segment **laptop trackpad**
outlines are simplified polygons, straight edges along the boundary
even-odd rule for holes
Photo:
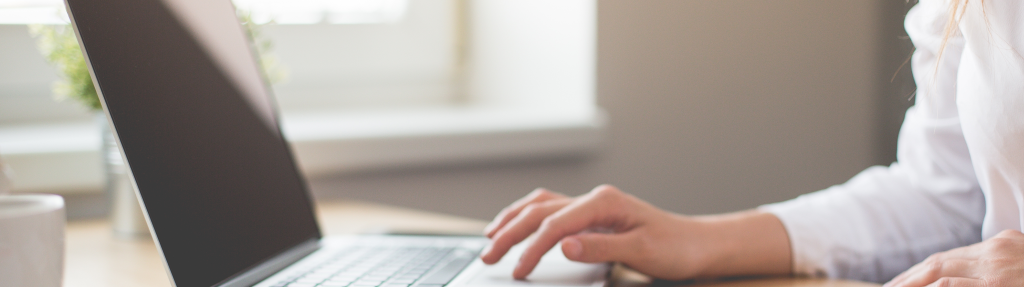
[[[608,268],[608,264],[603,263],[589,264],[570,261],[563,255],[560,245],[557,245],[543,257],[541,261],[526,280],[514,280],[511,275],[514,268],[525,246],[521,244],[516,246],[496,264],[482,268],[476,276],[469,281],[467,285],[480,286],[586,286],[603,285]]]

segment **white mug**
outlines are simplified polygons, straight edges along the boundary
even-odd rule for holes
[[[18,194],[14,195],[0,195],[0,287],[20,287],[24,286],[55,287],[61,286],[63,278],[65,236],[64,232],[66,220],[63,198],[56,195],[34,194]]]

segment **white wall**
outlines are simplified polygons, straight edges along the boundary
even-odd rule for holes
[[[601,183],[611,183],[667,209],[694,214],[737,210],[785,199],[842,182],[869,165],[888,162],[889,137],[882,130],[897,124],[888,113],[902,113],[879,108],[892,65],[879,61],[891,58],[890,47],[893,41],[886,29],[900,29],[890,18],[903,16],[884,1],[746,0],[600,0],[598,6],[598,103],[609,112],[610,129],[606,147],[598,154],[583,158],[553,158],[548,161],[403,170],[314,179],[311,184],[319,198],[358,198],[482,218],[490,217],[506,204],[540,185],[571,194],[580,194]]]

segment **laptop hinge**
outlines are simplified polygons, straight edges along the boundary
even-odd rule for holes
[[[281,270],[296,262],[320,248],[319,238],[314,238],[295,246],[288,250],[279,254],[239,275],[225,281],[215,286],[224,287],[234,287],[251,286]]]

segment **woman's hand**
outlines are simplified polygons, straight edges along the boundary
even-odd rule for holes
[[[650,276],[672,280],[717,276],[769,274],[788,274],[791,266],[788,237],[779,220],[772,215],[759,212],[748,212],[712,217],[687,217],[666,212],[608,185],[602,185],[588,193],[575,198],[539,189],[503,210],[485,230],[486,235],[493,240],[480,256],[485,263],[494,264],[513,246],[536,232],[535,240],[527,247],[513,273],[514,278],[523,279],[530,273],[545,253],[558,243],[562,242],[562,252],[571,260],[585,262],[620,262]]]
[[[922,262],[912,267],[884,285],[884,287],[917,287],[921,286],[966,287],[985,287],[1024,286],[1024,234],[1015,230],[1006,230],[987,240],[972,245],[934,254]]]

